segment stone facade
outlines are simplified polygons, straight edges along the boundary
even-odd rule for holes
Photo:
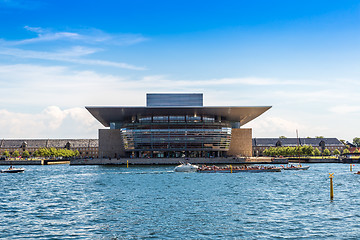
[[[125,155],[122,137],[119,129],[99,129],[99,157],[102,158],[117,158],[121,157]]]
[[[228,156],[247,157],[251,157],[252,155],[252,129],[245,129],[238,128],[240,129],[232,129],[231,139],[230,148],[228,152],[227,153]]]

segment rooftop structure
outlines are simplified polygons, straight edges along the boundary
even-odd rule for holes
[[[183,106],[202,107],[203,105],[203,94],[201,93],[176,94],[152,93],[154,94],[152,94],[148,93],[147,96],[147,102],[146,106],[149,107],[173,107],[177,106],[178,107]]]

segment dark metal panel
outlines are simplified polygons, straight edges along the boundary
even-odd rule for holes
[[[173,93],[169,94],[159,93],[147,93],[146,98],[147,98],[147,102],[146,106],[149,107],[172,107],[187,106],[196,107],[203,106],[203,94],[201,93],[181,93],[177,94]]]
[[[215,116],[213,117],[221,116],[222,120],[229,121],[240,122],[241,126],[245,124],[259,116],[266,111],[272,107],[270,106],[264,106],[260,107],[86,107],[87,110],[100,122],[106,127],[110,127],[110,122],[122,122],[131,121],[133,116],[141,117],[150,116],[171,116],[190,115]]]

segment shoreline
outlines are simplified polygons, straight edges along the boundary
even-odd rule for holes
[[[265,157],[235,158],[229,157],[227,158],[158,158],[124,158],[114,159],[105,158],[83,159],[62,160],[62,159],[57,160],[53,159],[31,160],[0,160],[0,165],[51,165],[58,164],[81,165],[153,165],[177,165],[181,162],[188,162],[194,164],[216,165],[217,164],[277,164],[300,163],[304,164],[319,163],[358,163],[358,161],[351,161],[352,159],[330,158],[318,158],[314,159],[308,158],[294,159],[282,158]]]

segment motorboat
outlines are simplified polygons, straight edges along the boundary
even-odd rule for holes
[[[198,166],[197,165],[193,165],[189,163],[183,163],[175,167],[174,171],[177,172],[196,172],[198,168]]]
[[[16,173],[23,172],[26,170],[23,168],[16,168],[10,167],[10,168],[3,170],[1,170],[1,173]]]

